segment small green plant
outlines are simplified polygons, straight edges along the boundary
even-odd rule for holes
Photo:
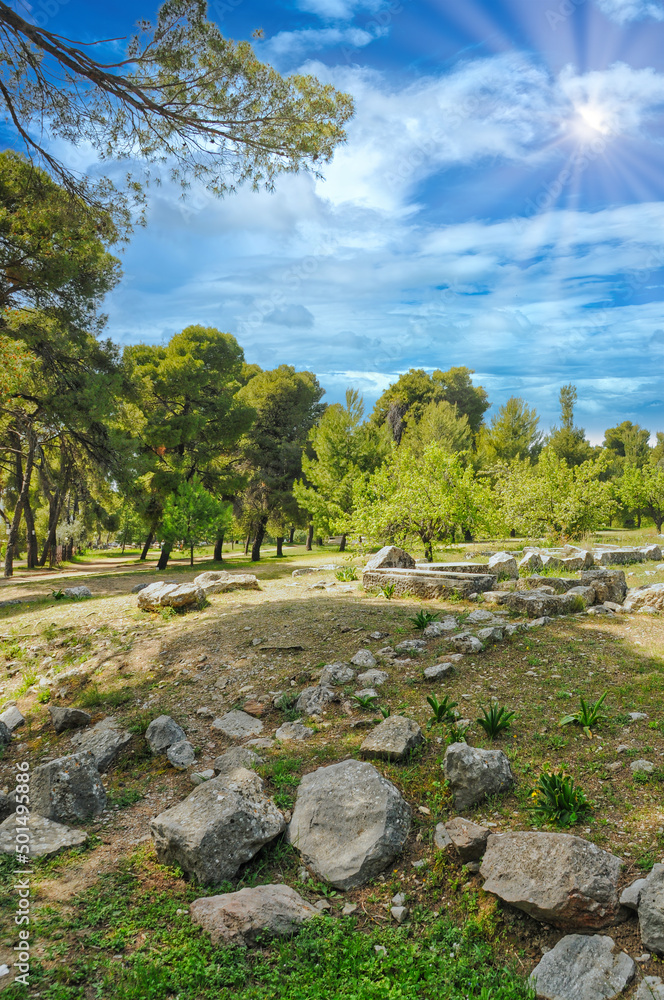
[[[408,620],[412,623],[413,630],[423,630],[433,622],[439,620],[439,614],[436,612],[431,612],[420,610],[414,616],[410,616]]]
[[[27,692],[27,691],[34,683],[37,677],[36,669],[30,668],[23,672],[21,683],[16,693],[19,697]]]
[[[296,706],[299,696],[295,693],[285,692],[276,703],[276,707],[282,711],[286,717],[287,721],[296,721],[301,717],[301,713],[298,712]]]
[[[380,589],[380,593],[388,600],[390,600],[394,597],[395,591],[395,584],[391,583],[385,585]]]
[[[40,690],[37,697],[37,701],[41,704],[45,704],[49,702],[51,698],[50,690],[46,688]]]
[[[345,566],[336,571],[335,575],[337,580],[344,582],[350,582],[358,579],[356,567],[354,566]]]
[[[52,596],[56,601],[61,600],[65,598],[65,594],[63,589],[62,589],[52,591]]]
[[[588,739],[592,739],[592,728],[595,728],[604,717],[600,709],[608,693],[606,690],[596,702],[586,702],[582,696],[580,699],[581,710],[563,717],[558,725],[565,726],[569,724],[574,723],[581,725],[585,734]]]
[[[488,737],[492,740],[506,730],[510,728],[515,713],[507,710],[504,706],[499,706],[494,703],[487,709],[481,706],[483,717],[477,718],[477,722],[484,730]]]
[[[384,719],[390,718],[391,713],[391,709],[387,706],[379,706],[379,710]]]
[[[535,789],[531,794],[533,801],[532,810],[535,820],[552,823],[561,827],[569,827],[585,819],[592,810],[592,806],[581,789],[575,786],[574,780],[562,770],[560,772],[542,773]]]
[[[445,736],[446,743],[449,745],[453,743],[462,742],[466,742],[467,725],[461,725],[456,721],[448,725]]]
[[[433,710],[433,714],[428,723],[429,727],[437,724],[452,723],[456,723],[456,717],[453,710],[457,706],[456,702],[451,701],[448,695],[445,695],[440,702],[434,694],[427,697],[427,701]]]
[[[354,695],[354,699],[363,710],[374,710],[376,706],[374,705],[377,699],[377,695]]]

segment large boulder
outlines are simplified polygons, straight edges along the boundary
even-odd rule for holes
[[[520,614],[524,614],[530,618],[536,619],[545,616],[565,615],[576,609],[576,600],[567,594],[556,594],[548,593],[543,589],[528,591],[516,591],[509,594],[505,603],[512,610]]]
[[[647,546],[642,547],[640,551],[646,560],[657,561],[662,561],[662,549],[660,545],[656,544],[652,544]]]
[[[603,567],[581,572],[581,584],[585,586],[592,586],[596,594],[596,603],[603,603],[608,601],[618,604],[622,604],[627,594],[627,586],[624,571],[620,570],[610,570]]]
[[[262,722],[247,713],[240,710],[233,710],[214,720],[211,727],[220,731],[230,739],[247,739],[251,737],[259,736],[264,727]]]
[[[166,755],[170,763],[178,770],[185,770],[195,763],[195,750],[193,746],[189,741],[185,739],[170,745],[166,751]]]
[[[79,752],[36,767],[32,773],[31,780],[30,806],[32,810],[47,818],[59,823],[67,823],[85,821],[98,816],[102,813],[106,804],[106,795],[92,752]]]
[[[664,611],[664,582],[643,587],[630,591],[623,605],[624,611],[637,611],[643,608],[651,608],[660,611]]]
[[[91,722],[92,715],[80,709],[73,707],[67,707],[49,706],[48,709],[56,732],[60,732],[85,726]]]
[[[395,761],[403,760],[411,751],[424,742],[424,738],[420,727],[414,720],[398,715],[390,715],[367,736],[360,748],[362,755],[367,758]]]
[[[162,715],[151,721],[145,733],[145,737],[150,749],[154,753],[158,753],[165,752],[171,746],[186,740],[186,733],[170,716]]]
[[[192,922],[199,925],[210,934],[213,944],[223,943],[243,946],[254,945],[267,938],[291,936],[297,932],[304,921],[320,915],[320,911],[308,903],[293,889],[287,885],[269,884],[214,896],[197,899],[189,906]]]
[[[104,773],[117,757],[121,750],[131,742],[131,733],[125,730],[120,729],[118,721],[112,717],[106,717],[89,729],[72,737],[72,743],[76,748],[78,752],[89,752],[93,755],[97,769]]]
[[[641,936],[644,948],[650,951],[660,954],[664,954],[664,864],[655,864],[647,877],[644,885],[641,889],[638,906],[638,912]]]
[[[353,656],[350,661],[353,666],[361,668],[368,669],[376,667],[377,662],[372,652],[367,649],[360,649]]]
[[[464,632],[452,637],[448,640],[451,647],[459,653],[472,654],[478,653],[482,651],[484,647],[482,642],[479,638],[468,632]]]
[[[64,597],[76,600],[92,597],[92,591],[86,586],[81,585],[69,588],[66,588],[63,592]]]
[[[596,595],[594,587],[578,585],[572,588],[567,593],[571,596],[577,596],[586,608],[595,604],[596,600]]]
[[[206,596],[212,594],[237,590],[260,590],[257,577],[252,574],[235,574],[224,571],[207,571],[194,578],[193,584],[202,590]]]
[[[539,552],[531,551],[526,553],[520,561],[518,567],[520,572],[536,572],[542,568],[543,566],[542,558]]]
[[[623,917],[618,894],[618,881],[622,863],[620,859],[583,839],[569,834],[520,831],[490,835],[481,869],[485,882],[483,888],[538,920],[569,930],[596,930],[615,924]]]
[[[200,605],[205,600],[205,591],[194,583],[177,584],[161,582],[155,582],[144,588],[138,594],[138,607],[143,610],[150,611],[155,611],[163,607],[172,607],[176,609],[181,609]]]
[[[87,840],[87,833],[80,829],[74,829],[48,819],[32,810],[28,818],[29,848],[29,858],[52,855],[62,849],[80,845]],[[21,820],[16,814],[12,814],[0,824],[0,853],[15,854],[18,834],[25,834],[26,829]]]
[[[564,937],[551,950],[546,953],[531,975],[531,983],[535,987],[538,997],[544,1000],[609,1000],[624,995],[625,990],[636,974],[636,964],[623,950],[617,949],[612,937],[596,935],[589,936],[576,934]]]
[[[402,849],[410,829],[411,809],[396,787],[381,775],[371,764],[350,759],[317,770],[304,776],[299,787],[293,815],[287,831],[287,838],[317,875],[343,891],[363,885],[389,865]]]
[[[453,793],[455,808],[460,811],[464,811],[490,796],[508,791],[514,786],[514,779],[508,759],[501,750],[485,750],[468,746],[464,741],[449,745],[445,754],[443,765],[445,777]]]
[[[503,579],[517,579],[519,575],[518,565],[516,560],[512,554],[505,552],[499,552],[490,557],[488,565],[489,569],[489,573],[495,575],[498,580]]]
[[[586,570],[592,568],[595,564],[595,560],[592,552],[585,550],[580,550],[572,555],[561,558],[563,568],[570,571]]]
[[[249,860],[267,843],[276,837],[285,828],[285,819],[272,800],[264,794],[262,780],[254,772],[242,768],[201,783],[181,802],[151,820],[150,829],[160,863],[178,865],[190,876],[195,876],[204,886],[235,876],[240,866]]]
[[[395,546],[385,546],[370,558],[364,568],[364,572],[371,572],[376,570],[396,568],[414,569],[417,561],[404,550]]]

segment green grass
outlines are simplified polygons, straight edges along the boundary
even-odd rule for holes
[[[101,878],[99,883],[73,901],[72,913],[63,919],[51,906],[40,909],[35,930],[54,968],[34,961],[30,989],[39,992],[43,1000],[83,1000],[93,996],[132,1000],[283,1000],[420,1000],[435,996],[437,1000],[530,1000],[534,996],[522,978],[503,963],[496,948],[485,939],[481,923],[473,918],[458,928],[446,917],[432,917],[416,909],[410,927],[383,926],[359,933],[354,919],[322,915],[307,923],[296,938],[271,943],[263,950],[211,945],[208,935],[190,921],[187,905],[197,897],[231,889],[227,882],[205,891],[181,880],[178,873],[150,863],[136,856]],[[12,995],[23,1000],[30,994],[21,986]]]

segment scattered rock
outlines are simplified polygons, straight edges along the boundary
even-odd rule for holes
[[[655,769],[654,763],[643,759],[639,759],[630,763],[630,769],[635,773],[640,773],[651,774]]]
[[[504,552],[499,552],[489,558],[489,573],[496,575],[497,579],[515,579],[519,577],[519,572],[516,560],[510,553]]]
[[[185,770],[195,762],[195,750],[191,743],[185,739],[169,746],[166,755],[171,764],[178,770]]]
[[[268,884],[215,896],[197,899],[190,906],[191,920],[210,933],[213,945],[222,942],[241,946],[256,945],[265,938],[288,937],[297,932],[303,922],[317,915],[320,911],[308,903],[290,886],[278,884]]]
[[[338,695],[330,688],[320,683],[318,686],[306,688],[299,697],[296,704],[296,710],[306,716],[317,715],[330,703],[338,700]]]
[[[434,835],[434,845],[438,850],[442,850],[452,845],[452,841],[444,823],[438,823],[435,828]]]
[[[634,1000],[664,1000],[664,984],[661,978],[656,976],[647,976],[643,978],[635,995]],[[650,960],[650,955],[647,955],[646,960]]]
[[[221,717],[214,720],[211,727],[220,731],[229,738],[234,739],[245,739],[252,736],[257,736],[262,732],[264,727],[261,721],[240,710],[235,710],[227,713]]]
[[[503,637],[503,632],[502,628],[496,627],[490,627],[479,630],[477,638],[478,637],[482,644],[493,644],[502,641]]]
[[[445,828],[459,856],[463,862],[474,861],[480,859],[485,851],[490,830],[462,817],[455,817],[445,824]]]
[[[395,650],[397,653],[412,652],[417,652],[426,650],[427,646],[426,642],[420,639],[409,639],[401,642],[395,646]]]
[[[639,712],[630,712],[628,714],[631,721],[643,721],[648,719],[649,717],[647,713]]]
[[[364,568],[364,573],[368,573],[376,570],[396,568],[414,569],[416,566],[416,561],[411,555],[404,550],[395,546],[385,546],[370,558]]]
[[[564,833],[545,833],[521,831],[489,836],[481,871],[486,880],[483,888],[538,920],[566,929],[595,930],[617,923],[622,917],[617,889],[622,860],[581,838]]]
[[[457,671],[453,663],[445,662],[433,665],[424,669],[424,678],[431,681],[440,681],[453,675]]]
[[[372,699],[376,699],[379,697],[378,693],[375,689],[371,688],[366,688],[355,691],[355,697],[361,699],[371,698]]]
[[[6,727],[11,735],[18,728],[25,723],[25,719],[16,705],[9,705],[0,715],[0,722]]]
[[[4,722],[0,722],[0,746],[8,745],[11,740],[11,733],[8,727]]]
[[[456,651],[467,654],[473,654],[481,652],[484,648],[480,639],[469,633],[463,633],[450,638],[449,642]]]
[[[425,741],[420,727],[414,720],[398,715],[390,715],[369,734],[360,747],[361,753],[368,758],[396,761],[402,760],[416,747]]]
[[[53,854],[62,849],[82,844],[87,838],[87,833],[79,829],[72,829],[32,811],[28,818],[28,828],[30,836],[29,851],[29,857],[34,858]],[[12,814],[0,824],[0,853],[15,854],[17,841],[17,833],[26,830],[16,815]]]
[[[495,623],[497,619],[495,613],[482,609],[477,609],[468,614],[465,620],[465,624],[474,626],[479,625],[486,625]]]
[[[377,662],[369,649],[361,649],[351,658],[350,662],[355,666],[362,668],[371,668],[376,667]]]
[[[535,552],[528,552],[521,560],[518,565],[519,571],[524,571],[535,572],[539,570],[543,567],[542,559],[539,553]]]
[[[179,585],[171,583],[155,582],[142,589],[138,595],[138,607],[143,610],[154,611],[162,607],[170,607],[181,609],[200,605],[205,599],[205,591],[191,582]]]
[[[384,671],[373,669],[365,672],[357,676],[357,681],[366,687],[374,687],[383,685],[389,678],[389,675]]]
[[[88,820],[101,814],[106,804],[106,795],[92,752],[80,752],[60,758],[36,767],[32,773],[30,786],[31,809],[45,817],[59,823],[67,823]]]
[[[76,587],[67,588],[62,592],[66,598],[77,599],[92,597],[92,591],[86,586],[74,586]]]
[[[647,608],[654,612],[664,611],[664,583],[658,583],[644,588],[640,588],[636,590],[630,591],[623,605],[623,610],[628,611],[639,611]]]
[[[391,915],[398,924],[402,924],[407,918],[409,914],[409,909],[404,906],[392,906],[390,910]]]
[[[531,980],[537,991],[537,996],[549,1000],[608,1000],[623,995],[624,991],[636,974],[636,964],[624,951],[617,950],[612,938],[601,935],[590,936],[575,934],[562,938],[553,949],[546,953],[531,975]]]
[[[464,742],[451,744],[446,751],[443,764],[445,776],[454,795],[455,807],[461,812],[489,796],[509,791],[515,783],[508,759],[501,750],[484,750],[470,747]]]
[[[145,737],[150,749],[154,753],[159,753],[165,751],[171,746],[186,740],[186,735],[184,731],[170,716],[162,715],[152,721],[146,730]]]
[[[620,897],[620,904],[632,910],[637,911],[642,890],[646,884],[647,878],[641,878],[636,880],[624,889]]]
[[[190,876],[196,876],[202,885],[213,884],[234,876],[241,865],[249,860],[267,843],[276,837],[285,827],[285,818],[263,791],[263,781],[254,773],[245,769],[238,769],[230,773],[205,781],[194,789],[186,799],[151,820],[150,829],[160,863],[177,864]]]
[[[431,622],[423,631],[423,638],[430,639],[440,637],[445,635],[449,632],[455,630],[457,626],[457,622],[455,618],[450,617],[440,621]]]
[[[296,847],[306,864],[321,877],[336,887],[344,890],[363,885],[390,864],[402,849],[410,829],[411,809],[396,787],[381,775],[371,764],[350,759],[317,770],[304,776],[298,789],[296,804],[287,833],[287,840]]]
[[[340,686],[351,683],[355,679],[356,671],[346,664],[342,662],[335,662],[324,666],[319,682],[320,686]]]
[[[611,570],[604,568],[598,568],[581,572],[581,583],[586,586],[592,586],[595,591],[597,604],[602,604],[608,601],[622,605],[627,593],[627,586],[624,572],[620,570]]]
[[[131,589],[131,594],[135,594],[139,593],[151,584],[146,582],[144,583],[140,583],[136,585]]]
[[[660,955],[664,954],[664,864],[655,864],[646,879],[646,883],[642,888],[638,908],[638,912],[641,936],[644,948]]]
[[[93,755],[97,769],[101,772],[105,772],[121,751],[131,740],[131,733],[119,729],[118,721],[111,716],[101,720],[88,730],[75,734],[72,738],[72,745],[76,747],[78,752],[89,752]]]
[[[354,914],[359,910],[359,905],[349,902],[343,906],[341,913],[342,916],[349,916]]]
[[[255,766],[262,762],[261,758],[255,753],[247,748],[247,746],[234,747],[217,757],[213,763],[214,771],[218,774],[227,774],[239,768],[253,770]]]
[[[15,798],[10,799],[9,795],[3,791],[0,791],[0,823],[1,823],[14,812],[16,807]],[[14,851],[15,847],[11,849]]]
[[[90,714],[78,708],[49,706],[48,708],[56,733],[89,725],[92,718]]]
[[[190,772],[190,777],[192,784],[199,785],[215,777],[215,773],[213,769],[203,769],[205,770],[194,772]]]
[[[309,738],[314,735],[314,730],[297,721],[284,723],[276,732],[275,735],[276,739],[282,742],[291,741],[301,741]]]

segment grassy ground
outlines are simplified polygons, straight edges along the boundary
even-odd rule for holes
[[[133,740],[104,778],[110,805],[85,846],[36,863],[34,881],[34,974],[30,991],[12,985],[15,997],[188,1000],[338,997],[359,1000],[377,997],[506,1000],[528,997],[525,976],[561,935],[483,894],[480,878],[431,845],[435,824],[454,814],[440,767],[449,733],[445,726],[431,727],[425,748],[405,764],[376,764],[413,805],[413,825],[405,851],[393,868],[361,890],[339,894],[303,875],[297,855],[279,839],[244,867],[234,882],[204,890],[157,863],[147,835],[149,819],[190,792],[190,779],[147,753],[143,733],[150,719],[167,712],[184,726],[204,768],[230,744],[195,710],[206,706],[214,715],[263,696],[266,736],[293,714],[289,697],[317,678],[323,664],[414,635],[409,618],[422,607],[463,617],[473,604],[390,600],[364,593],[358,583],[338,583],[332,570],[292,579],[295,566],[345,562],[338,552],[295,550],[253,566],[261,581],[261,591],[212,596],[208,608],[184,615],[139,613],[132,585],[155,577],[154,567],[118,560],[118,553],[96,553],[63,570],[91,588],[94,597],[80,603],[53,599],[60,578],[20,575],[0,587],[0,600],[20,597],[25,603],[0,609],[0,704],[15,698],[28,720],[0,761],[0,787],[11,787],[16,762],[28,758],[32,764],[71,752],[71,734],[55,734],[49,723],[48,703],[85,706],[96,721],[111,714],[132,730]],[[493,743],[507,752],[518,780],[514,793],[476,808],[471,817],[497,828],[532,828],[531,792],[542,770],[564,766],[595,804],[591,818],[573,830],[625,859],[624,882],[647,870],[664,855],[664,616],[633,615],[611,619],[572,617],[520,635],[465,661],[444,688],[424,681],[423,670],[445,650],[445,640],[431,642],[426,653],[401,666],[385,664],[390,679],[380,690],[380,704],[428,724],[428,694],[448,695],[472,721],[493,698],[517,713],[510,731]],[[199,896],[268,881],[286,881],[311,901],[327,898],[331,909],[293,941],[248,952],[214,946],[188,919],[188,903]],[[301,775],[323,764],[356,756],[374,712],[356,707],[350,716],[333,704],[307,743],[278,745],[264,753],[260,772],[282,808],[291,807]],[[595,700],[606,690],[605,719],[590,740],[576,727],[559,727],[559,718],[578,707],[579,696]],[[0,964],[12,961],[14,899],[0,890]],[[635,920],[615,928],[614,938],[633,956],[642,953]],[[402,928],[391,926],[390,898],[404,891],[412,917]],[[178,562],[156,578],[184,580],[211,566],[202,555],[194,570]],[[626,568],[632,586],[664,577],[651,563]],[[657,765],[652,776],[633,775],[628,762],[643,756]],[[475,722],[467,736],[473,746],[492,745]],[[359,907],[354,917],[341,918],[340,909],[349,900]],[[643,974],[663,974],[660,962],[642,966]],[[331,590],[310,590],[318,579],[336,583]],[[247,569],[249,561],[238,555],[228,568]],[[284,710],[271,706],[277,693],[285,691]],[[631,711],[647,712],[647,720],[630,722]],[[11,883],[11,865],[4,864],[5,887]],[[465,549],[444,553],[455,560]]]

